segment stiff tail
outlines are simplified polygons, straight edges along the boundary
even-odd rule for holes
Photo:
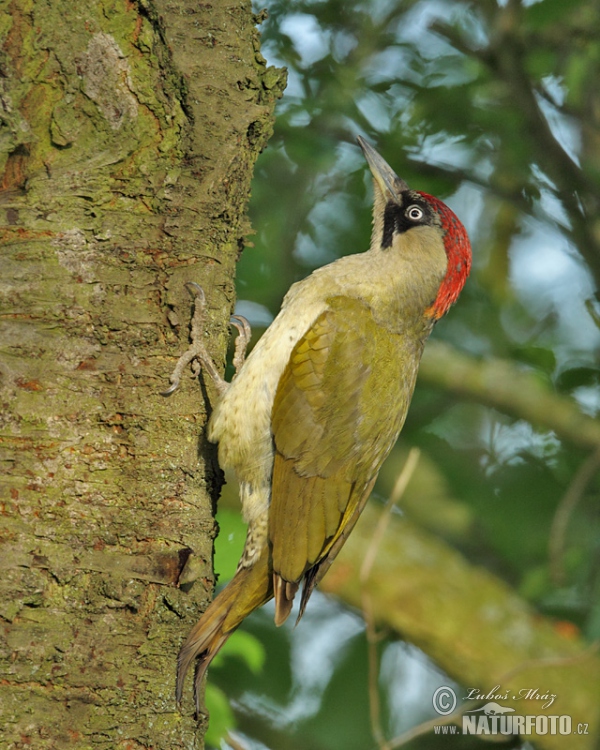
[[[177,704],[181,705],[185,677],[193,660],[199,656],[195,674],[194,690],[197,712],[200,713],[199,698],[200,684],[210,663],[228,638],[249,614],[275,596],[276,600],[275,622],[279,626],[288,618],[300,582],[288,582],[272,571],[271,550],[267,544],[258,559],[251,568],[239,568],[234,577],[213,601],[190,633],[180,651],[178,659],[176,690]],[[362,511],[375,481],[374,477],[362,490],[357,503],[324,557],[305,573],[303,589],[297,623],[301,618],[312,591],[328,570],[349,535]]]
[[[190,633],[179,653],[176,686],[176,701],[181,706],[185,677],[194,658],[199,657],[195,673],[194,691],[197,711],[199,712],[199,690],[202,679],[211,661],[245,617],[257,608],[271,599],[273,595],[272,575],[269,568],[270,562],[269,549],[265,548],[261,556],[251,568],[242,568],[237,571],[234,577],[213,601]]]

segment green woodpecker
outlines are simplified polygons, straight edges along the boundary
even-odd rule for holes
[[[186,671],[197,656],[196,697],[201,679],[215,654],[248,614],[275,597],[275,623],[280,626],[288,616],[301,582],[300,618],[313,589],[326,572],[357,521],[383,463],[403,426],[413,391],[423,347],[433,327],[457,299],[471,268],[471,249],[465,229],[453,212],[435,197],[410,189],[366,141],[358,139],[374,178],[373,233],[368,251],[343,257],[290,287],[278,315],[229,384],[223,384],[208,427],[208,439],[217,443],[220,466],[234,468],[239,481],[243,516],[248,525],[245,547],[235,576],[212,602],[183,645],[178,660],[177,699],[180,704]],[[217,371],[204,350],[194,353],[215,380]]]

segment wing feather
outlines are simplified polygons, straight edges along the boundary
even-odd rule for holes
[[[272,428],[275,451],[269,521],[269,534],[272,550],[275,596],[285,588],[277,584],[279,578],[296,586],[310,570],[311,585],[303,597],[304,605],[317,579],[317,570],[333,549],[335,554],[343,542],[345,525],[353,525],[384,459],[397,438],[413,390],[420,353],[406,348],[406,338],[384,328],[375,321],[368,305],[359,299],[333,298],[328,301],[328,309],[322,313],[295,346],[277,387],[272,414]],[[278,609],[286,617],[291,605],[283,599]],[[390,379],[390,365],[393,361],[398,370]]]

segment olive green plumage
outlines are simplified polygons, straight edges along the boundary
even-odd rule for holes
[[[297,586],[307,571],[327,557],[329,549],[356,508],[366,488],[377,474],[384,459],[393,445],[402,426],[413,390],[417,370],[416,366],[424,340],[394,333],[374,321],[370,307],[360,300],[337,297],[328,301],[327,308],[295,346],[278,386],[272,410],[272,428],[275,452],[269,522],[269,539],[272,546],[272,563],[276,591],[279,579]],[[292,603],[283,591],[277,599],[276,623],[284,622]],[[391,367],[395,376],[389,378]]]

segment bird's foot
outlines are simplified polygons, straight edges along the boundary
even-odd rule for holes
[[[238,336],[235,343],[233,364],[236,375],[244,363],[248,346],[251,338],[251,327],[248,321],[245,317],[238,315],[233,315],[230,319],[230,324],[236,328],[238,332]]]
[[[196,377],[202,367],[211,377],[220,395],[226,391],[229,385],[220,375],[214,363],[205,346],[204,339],[206,308],[206,296],[201,286],[195,282],[186,282],[186,287],[194,299],[194,309],[190,325],[191,346],[180,356],[170,377],[171,386],[160,394],[166,397],[172,395],[179,387],[182,375],[186,366],[191,363],[193,373]],[[251,329],[247,320],[241,316],[236,315],[231,318],[231,323],[238,331],[238,337],[235,344],[233,363],[236,375],[244,361],[246,351],[251,335]]]

